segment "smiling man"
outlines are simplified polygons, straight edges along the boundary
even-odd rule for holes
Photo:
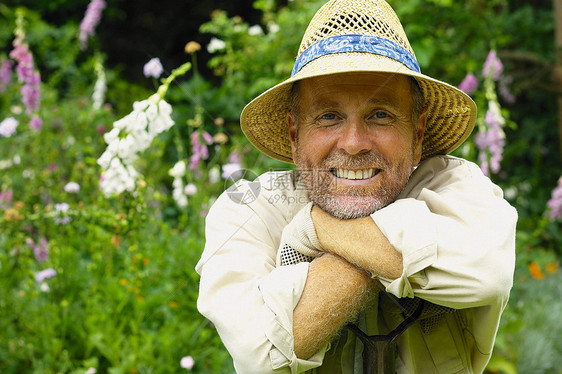
[[[205,250],[196,268],[201,277],[198,309],[215,325],[239,373],[482,373],[490,358],[502,311],[507,304],[514,270],[515,211],[503,198],[502,191],[480,172],[478,165],[447,155],[465,141],[474,127],[476,108],[471,99],[456,88],[422,74],[397,16],[383,0],[330,0],[315,14],[303,38],[291,77],[251,101],[241,113],[241,126],[248,139],[265,154],[280,160],[295,163],[297,171],[266,173],[252,183],[261,185],[255,200],[240,202],[227,190],[212,207],[207,218]]]

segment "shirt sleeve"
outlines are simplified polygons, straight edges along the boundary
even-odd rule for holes
[[[325,350],[319,352],[308,360],[302,360],[295,357],[292,331],[293,321],[293,310],[303,291],[308,271],[308,263],[304,263],[276,268],[275,261],[282,228],[286,223],[286,219],[261,197],[249,204],[236,204],[223,194],[213,206],[207,217],[205,250],[195,270],[201,275],[198,303],[198,310],[214,324],[223,342],[233,359],[237,373],[300,373],[321,365]]]
[[[381,280],[388,291],[398,297],[409,297],[418,296],[433,303],[459,309],[506,303],[512,286],[515,260],[515,231],[517,212],[504,200],[502,190],[484,176],[475,164],[451,157],[435,157],[420,165],[411,178],[405,197],[372,214],[373,219],[383,233],[403,257],[403,274],[396,280]]]

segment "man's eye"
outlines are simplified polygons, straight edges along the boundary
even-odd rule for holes
[[[321,116],[321,119],[328,120],[335,120],[337,118],[336,114],[332,113],[326,113]]]
[[[385,119],[389,117],[389,115],[385,112],[381,111],[377,111],[374,115],[375,118],[380,119]]]

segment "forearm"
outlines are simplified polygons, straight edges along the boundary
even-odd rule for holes
[[[341,330],[343,326],[357,315],[364,305],[380,288],[380,284],[369,277],[367,273],[338,256],[328,253],[312,261],[310,265],[307,279],[303,293],[294,311],[293,319],[294,351],[297,357],[306,359],[311,356],[332,340],[335,335]]]
[[[396,279],[403,273],[402,256],[390,243],[380,230],[370,216],[356,219],[346,220],[336,218],[323,211],[319,207],[314,207],[311,213],[320,245],[325,251],[339,255],[348,261],[373,274],[388,279]]]

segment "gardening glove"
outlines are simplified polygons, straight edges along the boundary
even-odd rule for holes
[[[278,253],[278,264],[287,265],[305,261],[310,261],[315,257],[319,257],[322,253],[312,218],[311,217],[312,201],[298,212],[289,224],[283,230],[281,237],[280,247]]]

